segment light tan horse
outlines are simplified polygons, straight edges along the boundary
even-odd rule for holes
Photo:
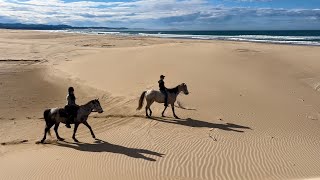
[[[146,112],[146,116],[149,118],[151,117],[152,113],[150,106],[154,103],[152,102],[164,103],[165,99],[165,98],[164,94],[157,90],[147,90],[142,93],[139,100],[139,105],[137,109],[137,110],[141,110],[143,106],[144,100],[145,98],[147,102],[147,104],[145,108]],[[182,92],[187,95],[189,94],[187,86],[185,83],[183,83],[171,89],[167,89],[168,95],[168,104],[170,104],[172,108],[173,114],[175,118],[179,119],[179,117],[175,114],[174,105],[176,99],[180,92]],[[166,117],[164,115],[164,113],[167,107],[165,107],[162,113],[162,117]],[[150,114],[148,114],[148,109],[150,112]]]

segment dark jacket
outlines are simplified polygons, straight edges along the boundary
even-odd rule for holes
[[[163,80],[159,80],[158,83],[159,83],[159,87],[160,91],[166,91],[166,89],[165,84]]]
[[[68,94],[66,100],[67,98],[67,105],[71,106],[76,105],[76,101],[75,103],[76,99],[76,98],[74,94]]]
[[[66,104],[65,108],[67,115],[75,117],[77,116],[77,112],[79,108],[80,107],[76,104],[75,100],[76,102],[76,98],[74,94],[68,94],[67,97],[67,106]]]

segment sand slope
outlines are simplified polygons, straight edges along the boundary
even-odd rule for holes
[[[24,44],[39,42],[34,48],[38,51],[39,58],[45,58],[47,62],[29,65],[31,79],[38,79],[35,85],[25,86],[30,83],[14,83],[21,81],[15,76],[0,76],[2,83],[4,79],[13,78],[13,85],[7,87],[6,93],[15,97],[20,93],[22,98],[12,106],[5,105],[11,100],[3,98],[2,111],[1,142],[14,142],[20,139],[29,141],[21,144],[0,145],[0,179],[172,179],[290,179],[311,178],[320,177],[319,150],[319,86],[320,78],[319,47],[284,46],[278,45],[208,41],[168,40],[144,38],[129,38],[55,34],[28,32],[15,32],[21,36],[16,40],[8,39],[3,34],[0,38],[2,42],[20,41],[4,52],[6,58],[16,55],[16,59],[21,56],[14,52]],[[72,131],[60,126],[61,136],[66,138],[66,142],[57,142],[54,137],[44,145],[37,145],[33,143],[42,137],[43,125],[39,117],[45,107],[52,106],[63,106],[66,87],[71,84],[76,87],[78,100],[80,104],[99,96],[106,113],[92,115],[89,120],[98,139],[91,139],[89,131],[81,125],[77,136],[81,143],[73,143],[71,138]],[[187,83],[191,95],[180,95],[179,100],[186,106],[197,109],[196,111],[176,110],[181,119],[173,119],[171,109],[167,109],[167,118],[159,117],[164,105],[154,104],[154,119],[144,119],[144,111],[136,111],[138,98],[143,90],[156,87],[159,74],[165,74],[167,86],[172,87],[183,82]],[[27,97],[33,97],[34,103],[28,104],[28,111],[19,111],[15,114],[9,114],[22,102],[29,101]],[[27,81],[28,76],[19,71],[19,79]],[[32,58],[32,52],[26,52],[26,57]],[[43,100],[43,96],[50,96],[54,99]],[[15,125],[10,118],[17,118]],[[101,46],[107,43],[115,46]],[[29,112],[34,115],[27,119]],[[44,72],[50,76],[43,77]],[[14,32],[6,31],[7,35]],[[14,88],[18,91],[8,91]]]

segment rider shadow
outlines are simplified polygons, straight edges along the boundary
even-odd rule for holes
[[[163,154],[149,150],[144,149],[130,148],[118,145],[112,144],[102,140],[98,139],[97,138],[94,144],[84,143],[72,143],[66,142],[64,141],[63,143],[59,142],[56,145],[63,147],[72,148],[76,150],[88,152],[108,152],[126,155],[133,158],[138,158],[150,161],[156,161],[156,159],[151,158],[144,155],[151,155],[159,157],[161,157],[165,154]]]
[[[204,121],[192,119],[191,118],[183,119],[170,119],[166,118],[152,117],[151,119],[161,122],[169,123],[174,124],[182,125],[192,127],[204,127],[218,129],[228,131],[238,132],[243,133],[244,131],[242,130],[247,129],[253,130],[250,127],[239,125],[231,123],[221,124],[212,123]]]

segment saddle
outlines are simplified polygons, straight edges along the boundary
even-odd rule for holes
[[[79,106],[75,105],[69,106],[71,105],[66,105],[64,109],[61,109],[60,115],[67,118],[71,118],[71,117],[75,118],[77,115],[79,108]]]
[[[64,109],[59,109],[59,113],[60,117],[64,117],[67,118],[68,116],[68,115],[65,109],[63,108]]]

